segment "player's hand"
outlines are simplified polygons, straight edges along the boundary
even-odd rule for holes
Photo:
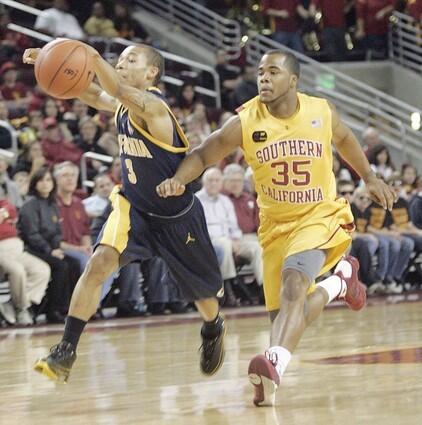
[[[371,199],[380,205],[385,209],[391,211],[394,203],[397,199],[397,195],[394,190],[385,183],[380,179],[372,175],[366,182],[366,188]]]
[[[34,65],[35,62],[38,56],[41,49],[39,48],[28,48],[30,49],[25,49],[23,56],[23,63]]]
[[[157,193],[159,196],[164,198],[172,196],[179,196],[183,194],[185,190],[185,185],[184,185],[176,179],[173,177],[174,178],[167,179],[160,183],[156,188]]]

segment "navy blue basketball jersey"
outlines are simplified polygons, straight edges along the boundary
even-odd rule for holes
[[[156,192],[156,186],[164,180],[174,175],[189,146],[186,136],[170,109],[168,108],[173,124],[173,145],[169,145],[155,138],[134,121],[129,110],[121,104],[115,114],[118,136],[119,150],[122,168],[122,184],[121,193],[131,203],[133,207],[143,212],[167,216],[176,215],[186,208],[192,201],[193,194],[188,187],[182,196],[166,198],[159,197]],[[158,89],[152,88],[147,90],[158,96],[165,102]]]

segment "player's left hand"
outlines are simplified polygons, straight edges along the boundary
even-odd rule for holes
[[[371,199],[380,205],[385,209],[392,210],[394,202],[396,202],[398,196],[393,189],[388,186],[385,182],[375,176],[371,176],[365,183],[368,192]]]
[[[159,184],[156,188],[157,194],[161,197],[165,198],[171,196],[179,196],[183,194],[185,190],[185,185],[184,185],[175,178],[174,177],[165,180]]]

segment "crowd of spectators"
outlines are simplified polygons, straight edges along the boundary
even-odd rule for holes
[[[111,209],[109,197],[114,185],[121,182],[121,167],[115,127],[112,116],[89,108],[77,99],[66,101],[45,96],[24,73],[29,71],[18,66],[24,49],[32,43],[26,38],[7,31],[0,47],[0,80],[0,275],[9,281],[11,299],[8,303],[0,302],[0,315],[10,324],[28,325],[43,312],[50,323],[62,323],[68,308],[71,293],[91,254],[97,237]],[[361,261],[361,278],[368,287],[368,293],[396,293],[415,289],[415,283],[422,281],[422,269],[410,267],[422,249],[422,182],[412,164],[406,164],[398,171],[377,129],[370,126],[362,135],[362,144],[374,171],[396,190],[400,199],[390,214],[371,202],[356,173],[334,154],[334,173],[337,179],[339,195],[347,198],[352,206],[357,228],[350,251]],[[224,305],[233,306],[262,302],[262,258],[257,236],[259,217],[251,171],[247,166],[240,148],[192,184],[204,207],[208,227],[224,280],[225,294]],[[188,80],[177,90],[171,90],[161,83],[160,87],[187,135],[191,150],[233,115],[232,111],[239,105],[257,94],[254,67],[245,67],[242,73],[228,61],[224,50],[217,53],[217,70],[220,76],[223,108],[218,110],[209,107],[198,94],[194,80]],[[170,311],[176,313],[187,311],[191,308],[182,298],[162,259],[157,257],[144,262],[127,265],[103,284],[102,306],[114,301],[118,316],[125,317]],[[52,8],[47,8],[36,22],[37,29],[56,35],[52,21],[58,16],[70,26],[60,25],[58,30],[79,31],[82,39],[88,34],[145,38],[149,36],[133,21],[127,18],[129,9],[123,2],[114,3],[114,15],[108,14],[111,9],[96,1],[82,24],[67,12],[68,3],[64,0],[55,0]],[[81,177],[81,160],[87,151],[107,156],[108,161],[86,160],[86,174]],[[331,2],[319,1],[303,3],[298,14],[313,13]],[[327,38],[340,42],[342,31],[328,31]],[[1,31],[9,18],[6,9],[0,9]],[[13,143],[12,130],[17,136],[17,145]],[[267,13],[277,6],[267,4]]]
[[[387,39],[389,19],[394,10],[406,13],[413,17],[416,25],[420,25],[422,21],[422,3],[418,0],[263,0],[202,0],[205,6],[229,18],[239,20],[243,27],[243,32],[258,31],[268,35],[273,39],[299,52],[308,54],[319,60],[330,61],[336,61],[369,58],[382,59],[387,57]]]

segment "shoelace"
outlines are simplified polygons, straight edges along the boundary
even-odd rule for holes
[[[276,366],[278,362],[278,358],[277,353],[273,352],[270,353],[267,349],[264,354],[266,358],[272,363],[274,367]]]

